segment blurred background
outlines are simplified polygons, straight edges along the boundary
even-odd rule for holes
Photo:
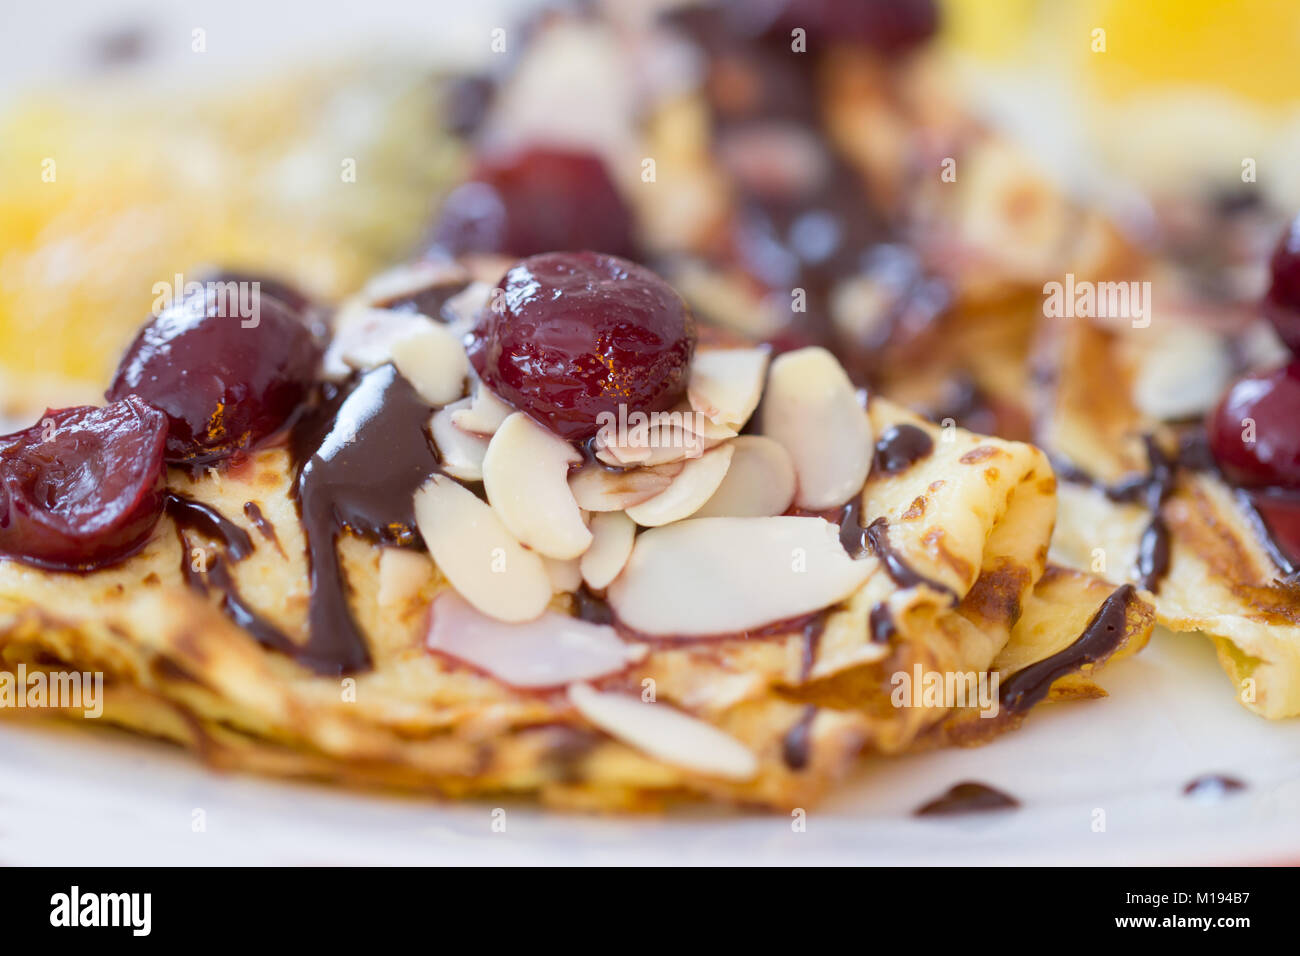
[[[126,341],[151,308],[153,284],[208,263],[287,275],[327,300],[345,296],[377,268],[411,254],[424,234],[439,198],[467,169],[465,149],[446,133],[461,102],[448,94],[452,76],[477,71],[491,56],[491,32],[540,6],[528,0],[282,4],[241,0],[189,2],[17,4],[5,3],[0,60],[0,415],[22,421],[50,405],[97,401]],[[1105,205],[1142,199],[1176,203],[1180,194],[1240,186],[1243,158],[1255,160],[1259,185],[1281,209],[1300,205],[1300,4],[1285,0],[943,0],[939,45],[950,56],[972,110],[1018,139],[1049,175],[1075,194]],[[634,22],[663,4],[642,0],[609,2],[618,17]],[[353,161],[355,182],[341,172]]]

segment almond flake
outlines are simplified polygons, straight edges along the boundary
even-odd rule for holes
[[[480,380],[476,378],[472,387],[472,394],[469,406],[454,413],[452,420],[455,425],[465,431],[484,436],[489,438],[507,417],[515,412],[514,407],[497,396]]]
[[[463,430],[455,424],[457,411],[467,411],[471,400],[466,398],[439,409],[431,418],[430,428],[443,470],[453,477],[465,481],[482,481],[482,465],[489,443],[487,438]]]
[[[697,350],[692,362],[688,387],[688,397],[691,406],[714,423],[737,429],[743,426],[753,413],[759,401],[768,364],[769,352],[766,348],[747,349],[713,349]]]
[[[423,325],[393,342],[390,348],[391,358],[398,371],[409,381],[423,399],[433,405],[442,405],[456,400],[464,394],[466,378],[469,372],[469,364],[462,341],[444,325],[425,319]]]
[[[798,484],[795,501],[802,509],[821,510],[841,505],[862,488],[871,464],[873,436],[870,422],[846,373],[835,358],[823,348],[813,346],[784,354],[773,360],[763,410],[762,432],[785,447],[792,461]]]
[[[620,672],[645,657],[646,647],[624,642],[611,626],[594,624],[551,610],[534,620],[520,623],[504,623],[478,612],[454,591],[440,593],[432,605],[425,646],[478,669],[511,686],[532,689],[562,687],[575,681],[592,680]]]
[[[546,556],[562,559],[577,558],[591,544],[592,536],[568,483],[569,468],[582,460],[571,445],[521,412],[515,412],[506,419],[493,435],[483,462],[483,478],[489,501],[504,524],[524,545]]]
[[[878,567],[876,559],[851,560],[840,544],[837,527],[821,518],[794,516],[746,518],[693,518],[645,531],[637,537],[628,564],[609,586],[608,601],[620,620],[635,631],[662,636],[697,636],[739,633],[803,615],[838,603],[856,590]]]
[[[710,724],[663,703],[649,703],[628,694],[599,692],[587,684],[576,683],[568,688],[568,698],[583,717],[612,736],[656,758],[681,768],[712,776],[735,780],[750,780],[758,773],[758,762],[753,752],[741,742]]]
[[[582,578],[590,588],[598,591],[604,589],[623,569],[632,551],[636,532],[636,523],[620,510],[593,514],[591,521],[593,543],[581,558],[580,569]]]
[[[592,512],[611,512],[620,511],[656,496],[667,488],[684,467],[682,461],[653,467],[612,468],[590,461],[569,477],[569,486],[579,506],[584,510]]]
[[[542,614],[552,597],[552,585],[540,556],[523,548],[489,506],[453,479],[437,474],[416,493],[414,502],[417,525],[435,563],[459,594],[480,611],[498,620],[512,622],[532,620]]]
[[[780,515],[788,510],[793,501],[796,485],[794,467],[784,447],[772,439],[755,435],[742,435],[729,443],[734,452],[727,474],[711,498],[695,513],[695,517],[758,517]]]
[[[699,458],[687,462],[682,471],[663,492],[644,502],[626,509],[626,514],[642,527],[656,527],[689,517],[707,502],[718,489],[726,475],[734,452],[733,445],[729,442],[716,448]]]

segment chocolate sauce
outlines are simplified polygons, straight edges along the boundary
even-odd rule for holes
[[[953,589],[944,584],[923,575],[910,566],[894,549],[889,540],[887,519],[882,516],[872,521],[864,531],[870,551],[880,559],[891,579],[901,588],[909,588],[924,585],[940,593],[948,595],[955,601],[957,596]]]
[[[897,632],[896,624],[888,604],[882,601],[873,606],[869,615],[869,632],[873,643],[887,644],[896,636]]]
[[[1102,482],[1072,463],[1058,459],[1052,461],[1054,472],[1062,480],[1091,487],[1101,492],[1111,501],[1144,504],[1150,512],[1150,518],[1140,537],[1135,572],[1141,586],[1155,594],[1168,571],[1171,557],[1171,536],[1162,513],[1163,506],[1174,488],[1178,470],[1182,462],[1182,455],[1176,458],[1167,455],[1153,435],[1143,436],[1149,462],[1147,473],[1128,477],[1112,484]]]
[[[1216,800],[1221,799],[1246,789],[1246,784],[1236,778],[1218,774],[1209,774],[1195,778],[1183,787],[1183,795],[1202,800]]]
[[[443,314],[443,308],[447,302],[468,287],[469,283],[466,279],[437,283],[426,288],[377,303],[374,307],[403,312],[415,312],[441,322],[449,321],[451,317]]]
[[[575,616],[585,622],[601,625],[614,625],[614,615],[612,609],[605,598],[596,594],[584,583],[573,595]]]
[[[787,767],[796,771],[805,769],[810,761],[811,753],[811,729],[818,709],[816,705],[808,705],[800,719],[787,731],[782,740],[782,758]]]
[[[1020,806],[1019,801],[1005,793],[982,783],[974,782],[963,782],[953,786],[943,795],[921,806],[913,814],[917,816],[940,816],[1013,809]]]
[[[214,508],[172,492],[165,494],[165,510],[177,527],[177,534],[181,544],[181,570],[189,587],[205,595],[213,588],[221,595],[221,609],[234,623],[248,632],[264,647],[286,653],[294,653],[297,647],[290,638],[258,614],[244,602],[224,562],[241,562],[253,552],[253,543],[249,535]],[[191,546],[185,534],[189,530],[220,542],[224,553],[209,555],[201,568],[196,568],[192,559]]]
[[[365,373],[348,388],[337,389],[323,396],[322,404],[297,424],[290,438],[297,470],[294,488],[306,536],[311,582],[308,641],[294,652],[297,661],[319,673],[340,674],[367,669],[371,662],[368,646],[351,613],[337,549],[339,535],[345,530],[368,540],[392,546],[412,548],[422,546],[413,511],[414,492],[440,468],[436,450],[425,429],[433,411],[390,363]]]
[[[855,494],[842,508],[838,520],[840,542],[846,553],[855,560],[870,552],[870,548],[866,534],[866,530],[861,523],[862,503],[862,494]]]
[[[933,451],[933,441],[928,432],[917,426],[906,423],[889,427],[876,443],[872,470],[873,474],[893,475],[908,469],[918,461],[928,456]]]
[[[167,514],[179,527],[193,530],[207,537],[220,541],[232,561],[241,561],[253,552],[253,543],[248,533],[228,519],[213,507],[172,492],[165,492],[164,497],[164,507]]]
[[[1277,583],[1284,587],[1295,587],[1300,584],[1300,570],[1270,528],[1259,508],[1254,493],[1245,488],[1234,488],[1234,497],[1256,536],[1277,568],[1283,573]]]
[[[824,610],[814,615],[803,627],[804,649],[801,665],[801,680],[807,680],[812,670],[816,660],[816,656],[826,624],[828,612]]]
[[[246,501],[243,507],[244,514],[250,523],[254,525],[266,540],[273,544],[282,555],[286,554],[279,542],[274,526],[263,514],[259,506],[254,501]]]
[[[1001,682],[1000,706],[1014,713],[1024,713],[1045,697],[1056,680],[1085,666],[1105,659],[1119,647],[1125,636],[1128,610],[1137,600],[1135,585],[1126,584],[1114,591],[1102,604],[1078,638],[1066,648],[1015,673]]]

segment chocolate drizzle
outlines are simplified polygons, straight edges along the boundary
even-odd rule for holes
[[[782,755],[784,763],[792,770],[798,771],[806,768],[810,761],[811,753],[811,729],[818,709],[816,705],[808,705],[799,720],[787,731],[782,740]]]
[[[874,643],[888,644],[897,633],[896,624],[891,611],[887,603],[882,601],[873,606],[869,615],[869,631],[871,639]]]
[[[250,535],[214,508],[169,491],[165,497],[165,511],[175,524],[182,548],[181,566],[187,585],[205,595],[214,589],[221,594],[221,609],[235,624],[248,632],[264,647],[286,653],[294,653],[297,647],[290,638],[247,605],[239,593],[226,565],[244,560],[254,551]],[[196,567],[185,531],[192,531],[219,542],[224,550],[217,554],[205,554],[203,565]]]
[[[923,805],[913,813],[917,816],[938,816],[1012,809],[1020,806],[1019,801],[1007,794],[987,785],[976,782],[963,782],[953,786],[943,795]]]
[[[1085,666],[1095,664],[1105,659],[1117,649],[1125,638],[1129,608],[1137,601],[1136,590],[1132,584],[1126,584],[1114,591],[1096,611],[1081,635],[1066,648],[1013,674],[1001,683],[1000,706],[1014,713],[1024,713],[1045,697],[1056,680]]]
[[[306,535],[311,581],[308,641],[294,652],[299,662],[319,673],[342,674],[367,669],[371,662],[368,646],[352,615],[337,548],[340,535],[344,530],[376,543],[413,549],[422,545],[413,514],[414,492],[440,467],[435,447],[425,430],[432,410],[390,363],[363,374],[350,389],[337,389],[323,396],[321,405],[297,424],[290,439],[297,470],[294,488]]]
[[[1240,780],[1229,776],[1218,774],[1208,774],[1195,778],[1183,787],[1183,795],[1200,800],[1218,800],[1246,789],[1246,784]]]
[[[928,432],[917,426],[906,423],[890,426],[876,443],[872,469],[872,473],[891,475],[904,471],[920,460],[928,456],[933,451],[933,441]]]
[[[942,594],[948,595],[955,601],[957,596],[953,589],[942,583],[925,576],[911,567],[893,547],[889,540],[887,519],[882,516],[872,521],[865,530],[865,537],[871,552],[880,559],[891,579],[901,588],[910,588],[924,585]]]
[[[1140,537],[1135,572],[1140,585],[1155,594],[1170,567],[1171,549],[1170,533],[1162,513],[1163,505],[1173,491],[1182,459],[1168,456],[1152,434],[1143,436],[1149,464],[1146,474],[1134,475],[1112,484],[1102,482],[1070,462],[1053,459],[1053,468],[1058,477],[1066,481],[1091,487],[1101,492],[1111,501],[1144,504],[1150,512],[1150,518]]]
[[[274,545],[281,555],[285,554],[273,525],[263,514],[259,506],[254,501],[246,501],[243,507],[244,515],[266,540]]]

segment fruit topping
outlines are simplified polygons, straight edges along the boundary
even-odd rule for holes
[[[1211,452],[1227,477],[1239,485],[1250,487],[1270,486],[1300,488],[1300,430],[1296,426],[1296,413],[1300,406],[1300,361],[1281,368],[1245,376],[1234,383],[1209,417],[1207,428]]]
[[[1270,261],[1271,283],[1265,299],[1265,311],[1283,341],[1294,354],[1300,354],[1300,216],[1296,217],[1280,240]]]
[[[569,441],[581,441],[593,437],[603,423],[633,414],[667,410],[683,397],[696,340],[695,321],[681,297],[654,273],[625,259],[594,252],[561,252],[534,256],[517,263],[503,278],[493,306],[486,310],[474,361],[484,382],[497,394]]]
[[[213,284],[162,311],[145,325],[123,358],[106,396],[113,402],[134,393],[163,411],[169,420],[165,457],[169,463],[202,464],[221,460],[250,447],[282,427],[305,398],[313,382],[323,352],[305,323],[302,310],[273,294],[253,291],[246,297],[221,294]]]
[[[133,553],[147,539],[163,510],[163,452],[167,431],[167,416],[134,396],[104,407],[82,406],[47,412],[41,422],[23,431],[0,438],[0,554],[31,564],[58,570],[90,570],[108,565]]]
[[[482,162],[469,181],[452,191],[445,200],[434,228],[433,244],[439,250],[455,256],[467,253],[501,253],[523,256],[564,249],[592,249],[627,257],[635,254],[632,214],[620,195],[600,157],[590,153],[539,147]]]

